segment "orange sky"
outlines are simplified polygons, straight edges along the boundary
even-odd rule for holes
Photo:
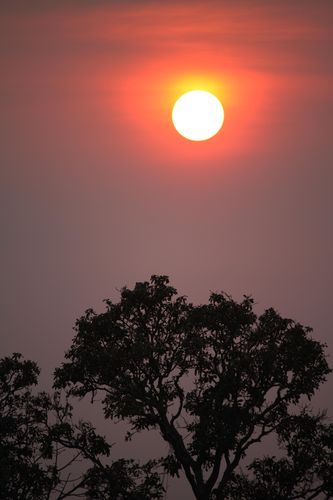
[[[96,143],[89,120],[96,120],[99,140],[113,143],[109,139],[111,132],[121,157],[128,142],[142,159],[162,158],[170,166],[178,167],[180,158],[184,168],[194,168],[206,158],[214,165],[217,158],[227,166],[238,157],[278,148],[281,141],[290,141],[289,130],[295,131],[293,113],[297,111],[304,123],[291,140],[297,146],[309,137],[316,117],[308,117],[304,102],[331,99],[332,74],[327,65],[331,40],[330,19],[327,9],[314,8],[311,3],[294,4],[286,9],[273,2],[210,2],[209,8],[204,2],[175,2],[160,4],[154,2],[130,3],[84,3],[79,12],[75,3],[61,3],[49,9],[36,1],[35,9],[8,7],[2,19],[7,50],[4,54],[6,68],[3,85],[10,89],[7,104],[12,109],[11,94],[16,103],[20,86],[34,108],[32,124],[36,130],[42,124],[41,136],[45,130],[45,110],[48,106],[61,123],[67,113],[66,124],[58,124],[63,129],[67,129],[73,140],[88,136]],[[223,133],[207,143],[190,144],[175,133],[170,118],[172,105],[180,92],[201,86],[214,90],[223,103],[226,115]],[[107,154],[107,143],[101,146]]]

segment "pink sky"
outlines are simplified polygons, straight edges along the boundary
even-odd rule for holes
[[[0,26],[1,227],[2,349],[5,354],[18,350],[38,361],[47,376],[60,361],[71,342],[73,321],[90,305],[100,310],[102,298],[117,298],[117,288],[149,278],[150,274],[168,274],[177,288],[195,302],[207,300],[210,290],[224,290],[238,298],[244,294],[254,294],[258,312],[271,305],[284,314],[313,327],[315,337],[327,343],[329,352],[333,353],[331,326],[333,233],[332,229],[333,3],[328,1],[211,1],[201,2],[93,1],[12,1],[2,2]],[[178,95],[192,86],[205,86],[215,91],[225,107],[225,123],[220,134],[203,144],[183,140],[172,127],[171,108]],[[326,406],[332,380],[317,399]]]

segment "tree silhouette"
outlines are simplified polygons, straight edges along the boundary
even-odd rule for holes
[[[76,322],[76,334],[63,366],[55,371],[56,387],[66,387],[70,394],[81,397],[103,393],[103,406],[106,419],[125,419],[131,426],[129,435],[146,429],[157,429],[173,451],[160,461],[169,474],[176,475],[183,470],[196,499],[278,499],[315,498],[323,492],[327,498],[332,498],[332,426],[325,423],[323,415],[314,416],[304,404],[304,399],[310,399],[330,371],[324,356],[324,346],[310,337],[311,329],[281,316],[273,309],[268,309],[259,317],[253,312],[253,300],[247,296],[239,303],[223,293],[212,293],[208,304],[194,306],[176,292],[166,276],[152,276],[150,282],[137,283],[133,289],[122,288],[120,302],[106,301],[106,312],[99,314],[90,309]],[[271,434],[277,435],[284,458],[268,457],[253,462],[246,475],[238,471],[250,447]],[[309,445],[315,435],[316,446]]]
[[[97,435],[92,425],[85,421],[73,422],[72,407],[66,399],[62,404],[60,395],[57,391],[52,397],[45,392],[34,395],[31,387],[37,384],[39,372],[38,366],[32,361],[22,359],[18,353],[0,360],[0,482],[1,500],[45,500],[50,498],[61,500],[65,498],[82,497],[93,499],[128,500],[147,500],[161,498],[162,490],[158,475],[152,471],[153,462],[140,467],[131,460],[119,460],[106,465],[101,458],[109,456],[111,447],[102,436]]]

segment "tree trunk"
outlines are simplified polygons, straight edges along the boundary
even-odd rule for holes
[[[210,492],[208,491],[207,490],[206,486],[202,483],[199,485],[196,484],[194,488],[192,485],[192,489],[195,496],[196,500],[209,500],[210,496]]]

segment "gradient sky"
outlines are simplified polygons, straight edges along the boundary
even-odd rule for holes
[[[282,314],[314,327],[314,337],[328,344],[328,352],[333,353],[332,327],[333,249],[332,215],[333,91],[333,4],[330,0],[144,1],[9,0],[1,2],[0,38],[1,250],[1,322],[3,355],[17,350],[40,363],[46,381],[70,344],[74,321],[90,305],[102,311],[102,298],[116,298],[120,287],[150,278],[150,274],[168,274],[178,290],[195,302],[206,301],[210,291],[223,290],[241,299],[242,294],[253,294],[259,312],[272,305]],[[210,141],[195,144],[178,135],[171,124],[171,107],[181,92],[195,88],[213,90],[226,108],[223,131]],[[333,414],[333,406],[328,399],[333,383],[331,378],[316,400]]]

